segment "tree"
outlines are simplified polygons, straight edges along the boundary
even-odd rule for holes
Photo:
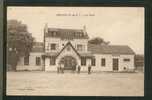
[[[90,44],[103,45],[107,45],[111,42],[107,41],[104,41],[104,39],[99,37],[94,37],[96,38],[93,38],[87,42],[91,43]]]
[[[20,22],[16,20],[8,20],[7,23],[7,64],[11,66],[11,69],[16,70],[16,66],[19,59],[21,57],[29,55],[30,50],[31,51],[33,44],[34,39],[31,34],[31,33],[28,32],[27,27],[25,24],[23,24]]]

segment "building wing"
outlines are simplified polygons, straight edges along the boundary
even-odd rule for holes
[[[136,54],[134,52],[129,46],[125,45],[102,45],[88,44],[88,50],[94,54]]]

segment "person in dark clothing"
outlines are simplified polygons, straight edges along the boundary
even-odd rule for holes
[[[57,73],[59,73],[59,64],[57,67]]]
[[[61,64],[59,63],[57,67],[57,73],[60,73],[61,68]]]
[[[88,68],[88,74],[91,74],[91,65],[89,63]]]
[[[64,73],[64,65],[65,64],[61,63],[61,72]]]
[[[78,73],[80,73],[81,68],[79,64],[78,67]]]

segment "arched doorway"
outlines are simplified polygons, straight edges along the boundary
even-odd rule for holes
[[[77,62],[75,58],[71,56],[66,56],[62,58],[61,57],[60,63],[63,63],[64,65],[64,70],[76,70],[76,68]]]

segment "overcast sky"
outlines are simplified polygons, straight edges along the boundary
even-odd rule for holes
[[[7,18],[10,19],[16,19],[20,21],[22,21],[22,23],[27,24],[29,32],[33,34],[31,35],[36,38],[36,41],[43,41],[43,30],[46,23],[48,24],[48,27],[61,28],[83,29],[84,24],[90,38],[96,37],[100,37],[104,39],[106,41],[110,41],[110,44],[115,45],[127,45],[131,47],[135,52],[140,54],[144,54],[144,8],[142,7],[8,7],[7,14]]]

